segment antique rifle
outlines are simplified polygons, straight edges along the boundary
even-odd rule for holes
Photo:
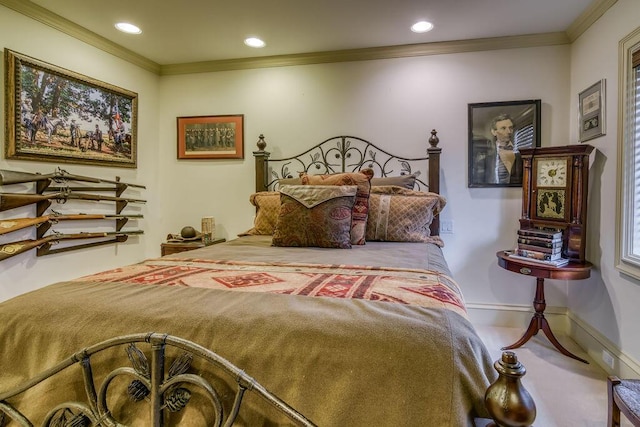
[[[131,231],[103,232],[85,232],[69,234],[54,233],[43,237],[39,239],[18,241],[0,245],[0,261],[8,258],[48,244],[55,244],[61,241],[80,239],[92,239],[103,238],[111,236],[118,238],[122,238],[131,235],[136,235],[143,234],[143,230],[135,230]]]
[[[102,214],[60,214],[56,213],[54,214],[46,215],[33,218],[19,218],[0,220],[0,235],[8,233],[33,226],[39,226],[45,223],[54,224],[59,221],[72,220],[93,220],[128,219],[143,218],[142,214],[128,215]]]
[[[98,195],[83,193],[75,193],[71,191],[64,191],[60,192],[42,195],[38,194],[6,193],[0,193],[0,212],[48,200],[55,200],[59,203],[65,203],[67,200],[72,199],[99,201],[134,202],[135,203],[145,203],[147,200]]]
[[[0,169],[0,185],[5,185],[43,181],[52,181],[62,183],[69,181],[75,181],[95,183],[104,183],[120,185],[125,185],[129,187],[141,188],[143,189],[147,187],[141,185],[126,183],[116,180],[109,180],[98,178],[71,174],[64,170],[58,167],[53,173],[45,174],[22,172],[6,170]]]

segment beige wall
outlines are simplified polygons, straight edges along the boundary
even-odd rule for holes
[[[570,131],[572,140],[577,140],[577,94],[599,80],[605,77],[607,90],[606,109],[606,135],[588,142],[597,149],[591,166],[588,230],[588,245],[587,256],[595,265],[594,275],[589,279],[569,286],[569,308],[580,319],[584,321],[623,352],[620,356],[634,358],[636,365],[640,357],[640,333],[637,325],[640,302],[640,283],[623,275],[615,269],[614,253],[616,245],[615,226],[617,162],[618,82],[618,44],[620,40],[640,26],[640,3],[635,0],[620,0],[571,46],[571,98]]]
[[[146,217],[131,226],[143,228],[146,234],[123,244],[64,253],[37,258],[34,251],[16,256],[0,263],[0,301],[53,282],[76,277],[141,260],[147,257],[160,254],[158,247],[163,231],[156,226],[161,216],[159,205],[160,194],[157,187],[159,160],[157,155],[158,139],[158,77],[148,72],[52,29],[0,5],[0,49],[7,48],[108,83],[137,92],[139,97],[138,169],[92,167],[79,165],[9,160],[4,159],[5,130],[4,84],[0,85],[2,100],[0,104],[2,155],[0,159],[0,168],[20,171],[50,173],[58,166],[62,166],[71,173],[114,179],[117,174],[123,181],[147,185],[148,190],[131,196],[147,199],[149,203],[140,210]],[[87,212],[115,213],[114,205],[107,203],[85,203],[81,205],[58,206],[58,210],[71,213],[78,211]],[[34,230],[22,230],[0,237],[1,242],[35,238]],[[0,218],[33,216],[35,212],[32,206],[0,213]],[[29,186],[14,185],[1,187],[2,192],[19,192],[32,191]],[[84,224],[86,229],[76,231],[104,230],[113,224]],[[4,59],[0,65],[4,77]]]
[[[253,188],[253,159],[250,154],[260,133],[264,133],[274,157],[294,155],[303,147],[340,134],[356,135],[409,155],[424,154],[431,128],[437,129],[441,140],[443,179],[441,191],[449,199],[442,218],[454,220],[454,234],[444,236],[446,254],[455,276],[462,285],[468,302],[531,305],[534,284],[527,278],[504,271],[496,265],[495,251],[513,246],[521,208],[521,188],[467,188],[467,103],[541,98],[543,106],[542,144],[548,145],[568,142],[569,80],[569,46],[559,46],[347,63],[314,65],[164,77],[160,85],[160,132],[163,170],[174,172],[161,176],[162,188],[176,198],[164,208],[167,229],[177,229],[183,223],[195,223],[205,214],[214,215],[226,238],[250,227],[253,213],[247,199]],[[246,161],[185,162],[175,160],[175,117],[204,114],[228,114],[245,113]],[[564,283],[550,283],[548,296],[551,305],[566,305]]]

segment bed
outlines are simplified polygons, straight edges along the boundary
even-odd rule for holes
[[[468,319],[463,298],[442,254],[437,215],[446,202],[439,194],[439,140],[433,130],[427,158],[397,158],[364,139],[347,136],[333,137],[294,157],[271,160],[262,135],[255,152],[256,188],[250,199],[257,209],[253,226],[235,240],[51,285],[0,303],[0,410],[6,422],[49,425],[223,425],[256,426],[305,425],[334,426],[471,426],[475,417],[488,417],[484,402],[485,389],[498,377],[489,354]],[[367,175],[369,209],[365,217],[356,207],[363,183],[350,181],[355,174]],[[407,221],[407,209],[422,211],[399,231],[393,227]],[[317,180],[348,176],[348,182],[317,184]],[[300,228],[332,232],[319,240]],[[295,193],[312,189],[315,202],[299,207],[312,196]],[[286,220],[297,209],[303,212],[304,219]],[[349,248],[334,245],[337,239]]]

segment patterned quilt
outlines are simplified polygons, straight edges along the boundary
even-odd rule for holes
[[[142,263],[119,268],[80,278],[75,281],[102,283],[116,282],[132,284],[197,287],[248,292],[265,292],[282,294],[391,302],[415,305],[428,308],[446,308],[466,317],[466,311],[459,287],[453,279],[441,273],[431,271],[345,265],[324,265],[293,263],[274,263],[187,259],[178,260],[164,258],[148,260]]]

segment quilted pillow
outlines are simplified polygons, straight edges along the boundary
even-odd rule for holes
[[[395,186],[380,186],[372,188],[369,201],[369,213],[366,231],[366,240],[409,242],[430,242],[434,240],[430,236],[430,226],[433,219],[444,207],[447,199],[435,193],[415,191]]]
[[[280,188],[281,207],[272,241],[272,246],[280,246],[342,248],[351,248],[351,231],[352,211],[356,198],[357,186],[343,186],[285,185]]]
[[[420,175],[420,171],[417,171],[412,174],[407,174],[399,176],[381,177],[373,177],[371,180],[371,186],[398,186],[409,189],[414,189],[416,178]]]
[[[243,233],[239,234],[239,236],[248,235],[272,235],[277,221],[280,209],[280,193],[275,191],[265,191],[251,194],[249,201],[256,207],[256,215],[254,221],[254,226],[250,229]]]
[[[354,185],[357,186],[356,199],[353,208],[351,230],[351,243],[357,245],[361,245],[365,244],[365,237],[369,202],[368,202],[371,186],[370,181],[373,176],[373,170],[368,168],[358,172],[323,175],[309,175],[304,173],[300,176],[303,185],[315,185],[350,186]]]

